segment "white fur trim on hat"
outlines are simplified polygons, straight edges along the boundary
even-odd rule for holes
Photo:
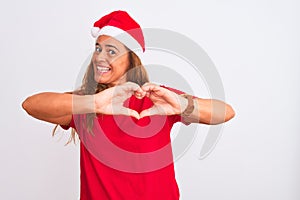
[[[143,51],[142,47],[141,46],[130,34],[123,30],[119,28],[112,26],[106,26],[102,28],[94,27],[91,29],[91,33],[94,38],[97,38],[101,35],[106,35],[111,36],[123,43],[126,46],[133,51]]]
[[[100,28],[98,27],[92,27],[91,31],[91,35],[95,38],[96,38],[100,30]]]

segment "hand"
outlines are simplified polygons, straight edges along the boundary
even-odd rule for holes
[[[123,104],[125,101],[133,95],[140,99],[144,97],[146,93],[140,87],[140,86],[132,82],[126,82],[126,83],[109,88],[97,94],[95,94],[95,112],[98,113],[114,115],[125,115],[134,117],[138,119],[140,118],[140,116],[138,112],[129,108],[124,107]]]
[[[145,83],[141,88],[143,92],[146,92],[146,96],[150,98],[154,104],[151,108],[144,110],[140,113],[140,118],[147,116],[156,115],[168,115],[181,114],[184,110],[187,107],[188,103],[187,99],[165,88],[159,86],[152,83]]]

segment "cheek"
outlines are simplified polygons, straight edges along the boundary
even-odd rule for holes
[[[95,63],[97,60],[97,56],[94,54],[93,54],[91,59],[92,63]]]
[[[128,70],[130,62],[129,64],[129,62],[128,58],[124,56],[125,57],[121,57],[113,63],[112,63],[120,73],[124,73]]]

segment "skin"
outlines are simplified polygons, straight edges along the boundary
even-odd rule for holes
[[[54,93],[48,92],[36,94],[27,98],[22,105],[28,114],[38,119],[52,123],[63,125],[67,125],[71,122],[72,114],[81,114],[94,112],[96,113],[133,116],[138,119],[152,115],[169,115],[180,114],[184,111],[188,104],[188,100],[185,98],[167,89],[151,83],[147,83],[141,87],[135,83],[129,82],[125,82],[125,75],[129,65],[128,51],[123,44],[111,37],[107,36],[101,36],[96,40],[95,51],[92,58],[94,73],[94,78],[97,82],[106,84],[110,87],[94,95],[84,95],[82,96],[64,93]],[[195,108],[191,114],[185,120],[185,122],[211,124],[217,124],[225,122],[233,118],[235,113],[231,106],[222,101],[211,99],[204,99],[195,97],[193,103]],[[154,104],[154,106],[139,113],[128,108],[123,107],[123,102],[134,94],[138,98],[143,98],[146,96],[150,98]]]
[[[104,35],[97,38],[95,49],[92,59],[94,70],[94,78],[96,82],[106,84],[110,87],[112,87],[118,84],[125,82],[125,74],[128,69],[129,65],[128,51],[124,45],[120,42],[109,36]],[[97,67],[108,67],[110,70],[104,73],[97,71]]]

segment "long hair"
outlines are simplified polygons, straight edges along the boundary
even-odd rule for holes
[[[128,50],[129,56],[128,55],[129,61],[129,65],[128,69],[126,73],[126,81],[134,82],[140,86],[141,86],[147,82],[149,82],[149,78],[147,72],[145,68],[142,64],[140,58],[132,51]],[[92,95],[100,92],[108,88],[107,84],[102,84],[95,81],[94,76],[94,70],[92,62],[90,62],[83,79],[82,84],[79,89],[72,92],[72,94],[81,95]],[[92,133],[94,118],[96,117],[96,113],[89,113],[87,114],[86,115],[86,127],[87,131],[91,134],[93,134],[93,131]],[[73,141],[75,144],[76,140],[76,133],[75,129],[72,128],[71,135],[67,143],[68,144]],[[56,126],[53,130],[53,135],[54,135],[58,125],[56,125]]]

